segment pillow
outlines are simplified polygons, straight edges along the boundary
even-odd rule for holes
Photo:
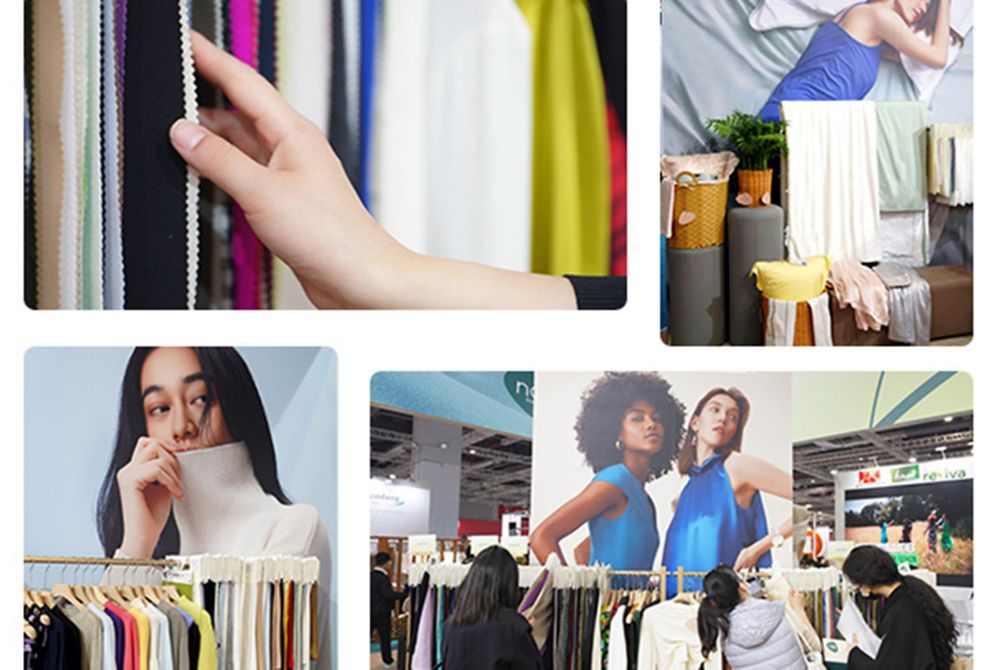
[[[768,298],[791,302],[801,302],[815,298],[824,293],[830,268],[830,258],[824,254],[805,258],[805,264],[794,264],[787,261],[758,262],[753,265],[749,275],[756,277],[757,288]]]

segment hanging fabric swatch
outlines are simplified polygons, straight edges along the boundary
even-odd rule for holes
[[[190,64],[185,64],[180,35],[186,33],[180,9],[185,0],[174,3],[128,3],[124,67],[123,170],[124,184],[122,237],[125,268],[125,304],[127,308],[152,309],[185,309],[188,305],[189,213],[188,209],[189,183],[187,166],[171,146],[168,135],[171,124],[187,114],[184,73]]]
[[[373,106],[376,66],[376,55],[378,47],[379,5],[379,0],[361,0],[360,21],[360,92],[359,107],[360,111],[359,124],[359,165],[358,192],[363,203],[368,207],[371,181],[370,169]]]
[[[34,224],[37,255],[37,306],[42,309],[54,309],[60,307],[60,238],[63,177],[62,139],[60,119],[63,90],[63,32],[60,17],[60,0],[37,0],[33,5],[33,76],[31,93],[32,149],[31,153],[35,194]]]
[[[462,0],[386,0],[382,5],[379,60],[377,68],[371,149],[369,208],[382,226],[404,245],[417,252],[521,271],[529,270],[530,252],[532,107],[530,31],[521,12],[509,0],[488,0],[471,4]]]
[[[610,261],[610,182],[604,86],[586,3],[581,0],[517,0],[533,31],[534,93],[535,119],[534,127],[532,271],[553,274],[607,275]]]

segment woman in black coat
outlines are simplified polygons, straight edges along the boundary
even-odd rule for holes
[[[886,552],[872,545],[854,548],[843,565],[843,572],[859,589],[865,598],[887,598],[885,613],[876,631],[882,641],[876,657],[872,659],[856,646],[856,640],[852,640],[848,663],[849,670],[950,670],[953,661],[956,632],[954,616],[934,589],[916,577],[901,575],[893,558]]]
[[[443,637],[443,670],[542,670],[542,659],[531,635],[531,627],[527,620],[516,611],[519,599],[517,564],[505,548],[494,546],[483,551],[476,557],[458,590],[455,610],[445,623]]]

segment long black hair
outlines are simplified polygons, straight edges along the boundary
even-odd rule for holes
[[[677,455],[683,429],[685,405],[673,395],[670,384],[656,373],[628,372],[608,372],[592,383],[582,396],[581,408],[576,420],[575,429],[579,451],[583,454],[595,473],[622,461],[622,452],[615,447],[621,428],[623,418],[633,403],[642,400],[648,402],[659,415],[664,428],[662,448],[651,459],[649,477],[652,480],[669,472]]]
[[[720,635],[727,635],[730,627],[729,615],[742,600],[742,594],[740,588],[741,580],[735,571],[727,566],[719,566],[704,576],[702,589],[705,595],[698,608],[698,630],[701,643],[703,657],[707,659],[717,648]]]
[[[498,546],[491,546],[478,554],[471,565],[468,573],[458,588],[455,608],[449,620],[452,625],[466,625],[497,619],[503,609],[515,609],[519,603],[518,570],[516,562],[507,550]]]
[[[246,363],[235,349],[227,347],[194,347],[193,351],[198,359],[209,389],[209,403],[218,402],[227,427],[234,441],[242,441],[247,444],[254,474],[264,491],[285,504],[291,503],[278,482],[276,458],[271,433],[261,398]],[[147,435],[141,392],[141,373],[144,362],[155,347],[141,347],[134,350],[127,363],[121,384],[118,426],[113,453],[98,496],[96,512],[97,530],[106,556],[110,557],[120,546],[124,535],[120,493],[116,479],[117,472],[130,461],[138,439]],[[154,550],[154,558],[179,552],[180,538],[172,512]],[[210,405],[205,410],[205,417],[209,415]]]
[[[935,666],[938,670],[951,670],[957,634],[954,616],[934,589],[918,578],[911,576],[902,576],[894,559],[885,551],[873,545],[863,545],[853,549],[843,564],[843,572],[854,584],[868,588],[898,584],[905,589],[917,605],[925,621],[934,656]]]

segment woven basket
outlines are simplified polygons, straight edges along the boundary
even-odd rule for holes
[[[772,170],[738,170],[739,195],[749,194],[749,203],[744,203],[742,197],[737,197],[737,202],[751,208],[762,207],[771,204]]]
[[[808,302],[804,301],[799,301],[796,306],[796,316],[793,346],[806,346],[810,347],[815,346],[815,342],[811,309]],[[769,301],[765,296],[761,296],[761,307],[764,339],[766,340],[766,333]]]
[[[668,241],[669,247],[683,249],[692,249],[718,246],[724,243],[728,192],[728,181],[699,184],[696,176],[689,172],[681,172],[677,177],[690,176],[693,183],[676,183],[673,212],[673,229],[672,236]]]

